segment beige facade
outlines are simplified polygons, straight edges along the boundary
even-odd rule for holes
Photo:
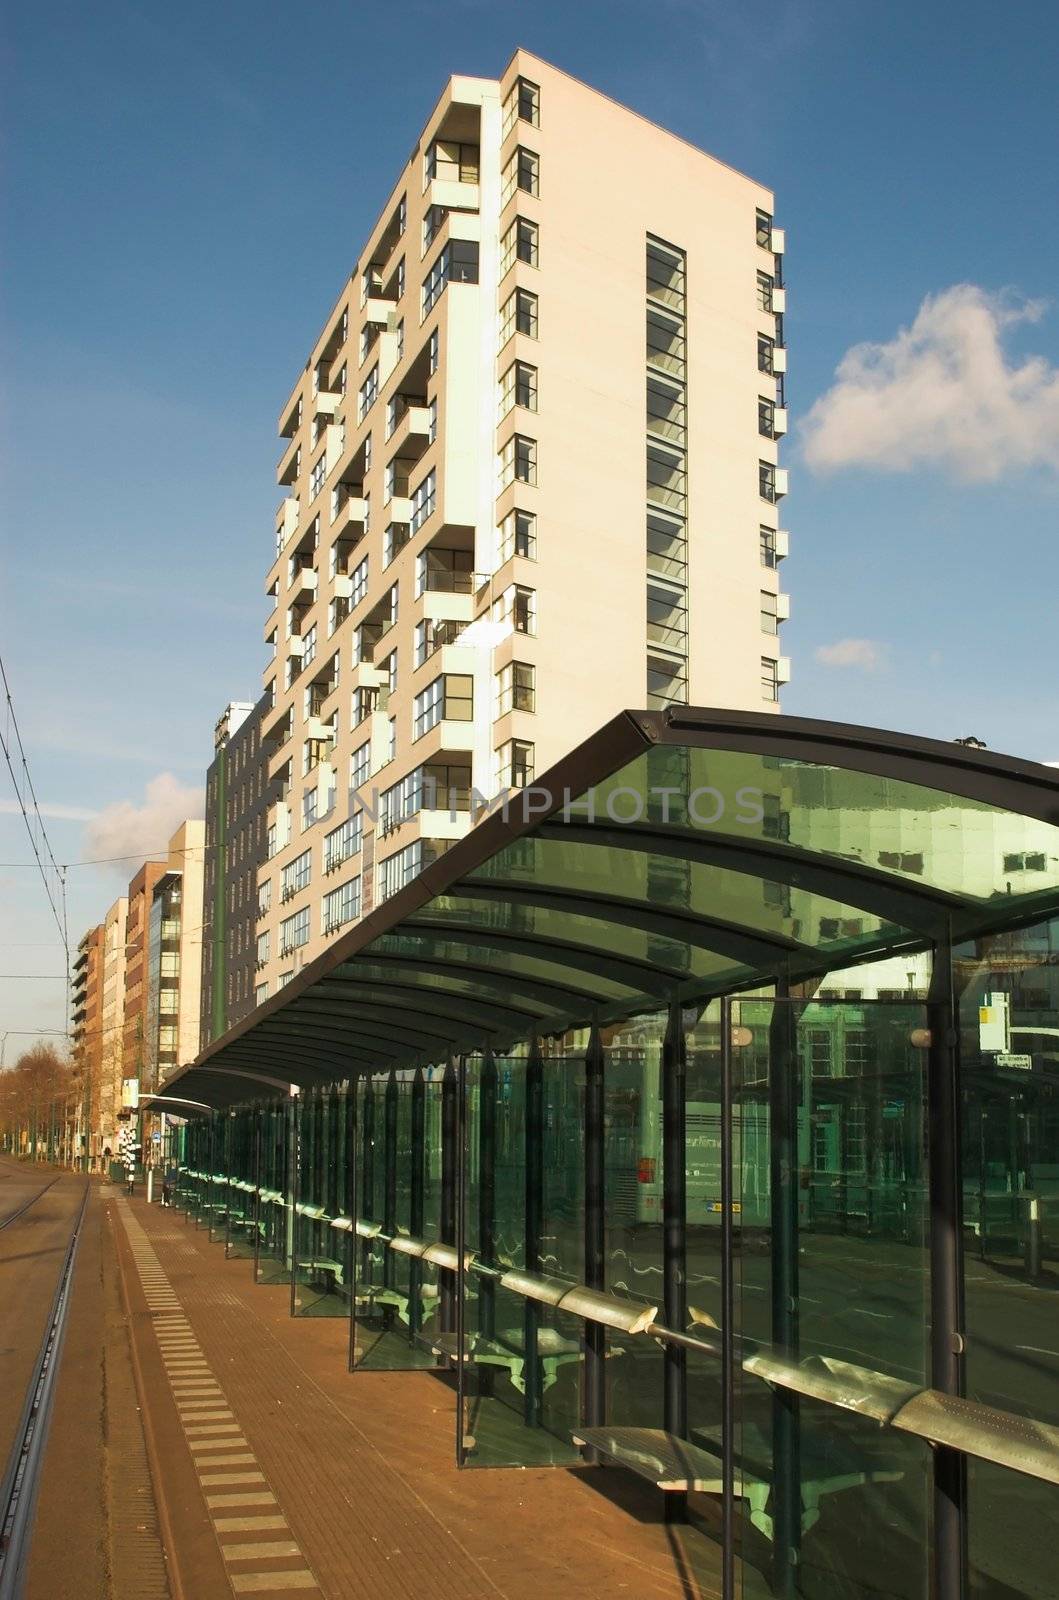
[[[103,1036],[101,1031],[104,971],[105,929],[101,923],[87,931],[79,941],[71,979],[71,1056],[78,1092],[75,1153],[89,1165],[95,1164],[100,1153],[98,1112],[100,1104]]]
[[[152,888],[147,940],[147,989],[145,1013],[145,1066],[142,1087],[155,1089],[182,1063],[192,1059],[199,1049],[200,1008],[202,977],[203,903],[205,841],[205,821],[189,820],[180,825],[169,841],[166,866]]]
[[[100,1013],[101,1051],[99,1104],[94,1109],[100,1154],[108,1149],[115,1155],[117,1148],[117,1115],[121,1107],[126,965],[126,948],[128,901],[124,895],[113,903],[104,920],[102,1000]]]
[[[282,411],[276,558],[265,583],[275,606],[266,626],[269,772],[283,787],[269,814],[269,858],[258,874],[256,999],[264,998],[470,826],[470,798],[526,784],[621,708],[679,702],[774,708],[787,671],[778,636],[787,607],[776,573],[787,543],[778,515],[786,484],[776,451],[785,425],[782,248],[770,191],[525,52],[517,52],[501,80],[451,79]],[[351,811],[350,791],[369,798],[368,813]]]

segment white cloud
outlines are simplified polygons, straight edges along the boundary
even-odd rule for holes
[[[1007,329],[1041,318],[1043,304],[992,294],[972,284],[958,284],[924,300],[910,328],[901,329],[889,343],[865,343],[851,347],[838,366],[835,383],[812,407],[802,427],[805,458],[811,469],[820,473],[857,466],[902,473],[921,467],[940,469],[959,482],[994,482],[1008,472],[1043,466],[1059,472],[1059,370],[1042,357],[1029,357],[1020,364],[1009,361],[1001,343]]]
[[[856,668],[868,672],[875,671],[883,663],[883,649],[876,641],[860,638],[847,638],[828,645],[820,645],[814,652],[815,659],[824,666],[840,668]]]
[[[113,803],[96,815],[85,832],[84,854],[86,859],[131,858],[130,875],[135,869],[135,858],[161,857],[172,834],[185,819],[202,817],[204,792],[200,787],[182,784],[171,772],[163,772],[147,782],[143,801],[139,804],[127,800]]]
[[[94,810],[62,803],[38,802],[38,811],[43,818],[57,820],[90,821],[98,815]],[[0,800],[0,815],[13,815],[20,814],[21,808],[16,800]]]

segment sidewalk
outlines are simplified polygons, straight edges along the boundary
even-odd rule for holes
[[[457,1470],[453,1460],[453,1391],[429,1372],[348,1374],[346,1367],[347,1324],[343,1319],[289,1318],[287,1287],[254,1286],[248,1261],[229,1260],[177,1212],[120,1199],[115,1234],[128,1289],[133,1340],[150,1403],[148,1420],[160,1461],[158,1495],[173,1532],[178,1569],[190,1560],[196,1580],[177,1572],[174,1593],[205,1600],[243,1593],[322,1594],[333,1600],[412,1595],[417,1600],[542,1600],[612,1600],[617,1593],[660,1600],[703,1600],[719,1594],[719,1553],[695,1530],[663,1524],[662,1497],[620,1470]]]

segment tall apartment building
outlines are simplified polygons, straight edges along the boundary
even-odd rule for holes
[[[685,702],[773,708],[788,670],[778,640],[787,605],[776,570],[788,544],[778,516],[787,481],[776,448],[786,426],[783,249],[770,191],[522,50],[499,81],[452,77],[382,211],[281,413],[280,504],[268,591],[265,747],[279,796],[267,813],[268,862],[257,872],[257,1001],[324,949],[329,938],[393,893],[470,826],[471,797],[525,784],[622,707]],[[349,804],[352,791],[378,792],[366,813]]]
[[[269,784],[267,751],[262,742],[262,717],[269,703],[263,698],[256,704],[231,702],[216,723],[214,734],[215,754],[206,778],[205,869],[202,914],[200,1025],[196,1047],[179,1059],[188,1060],[253,1009],[256,975],[257,872],[266,857],[266,814],[273,786]]]
[[[175,832],[169,842],[166,868],[153,886],[148,922],[143,1088],[157,1088],[181,1064],[194,1058],[199,1048],[202,963],[205,821],[187,820]]]
[[[127,897],[122,896],[111,905],[104,919],[102,995],[100,1013],[101,1054],[99,1102],[92,1112],[100,1156],[108,1148],[117,1155],[117,1114],[121,1107],[125,997]]]
[[[145,1083],[146,1065],[148,942],[149,918],[154,888],[167,869],[164,862],[148,861],[143,864],[129,883],[127,903],[122,1065],[121,1078]]]
[[[100,1152],[98,1134],[102,1057],[102,1017],[105,928],[100,924],[88,930],[79,941],[71,979],[71,1048],[73,1068],[80,1090],[76,1127],[77,1131],[75,1154],[89,1163],[96,1161]]]

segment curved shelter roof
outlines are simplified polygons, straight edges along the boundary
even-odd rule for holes
[[[664,712],[622,712],[527,789],[514,794],[415,879],[336,940],[328,950],[171,1080],[167,1089],[216,1106],[344,1078],[359,1070],[413,1065],[590,1021],[613,1022],[676,999],[688,1003],[785,979],[796,982],[867,960],[1026,925],[1059,913],[1059,771],[963,746],[870,729],[764,714],[672,706]]]

